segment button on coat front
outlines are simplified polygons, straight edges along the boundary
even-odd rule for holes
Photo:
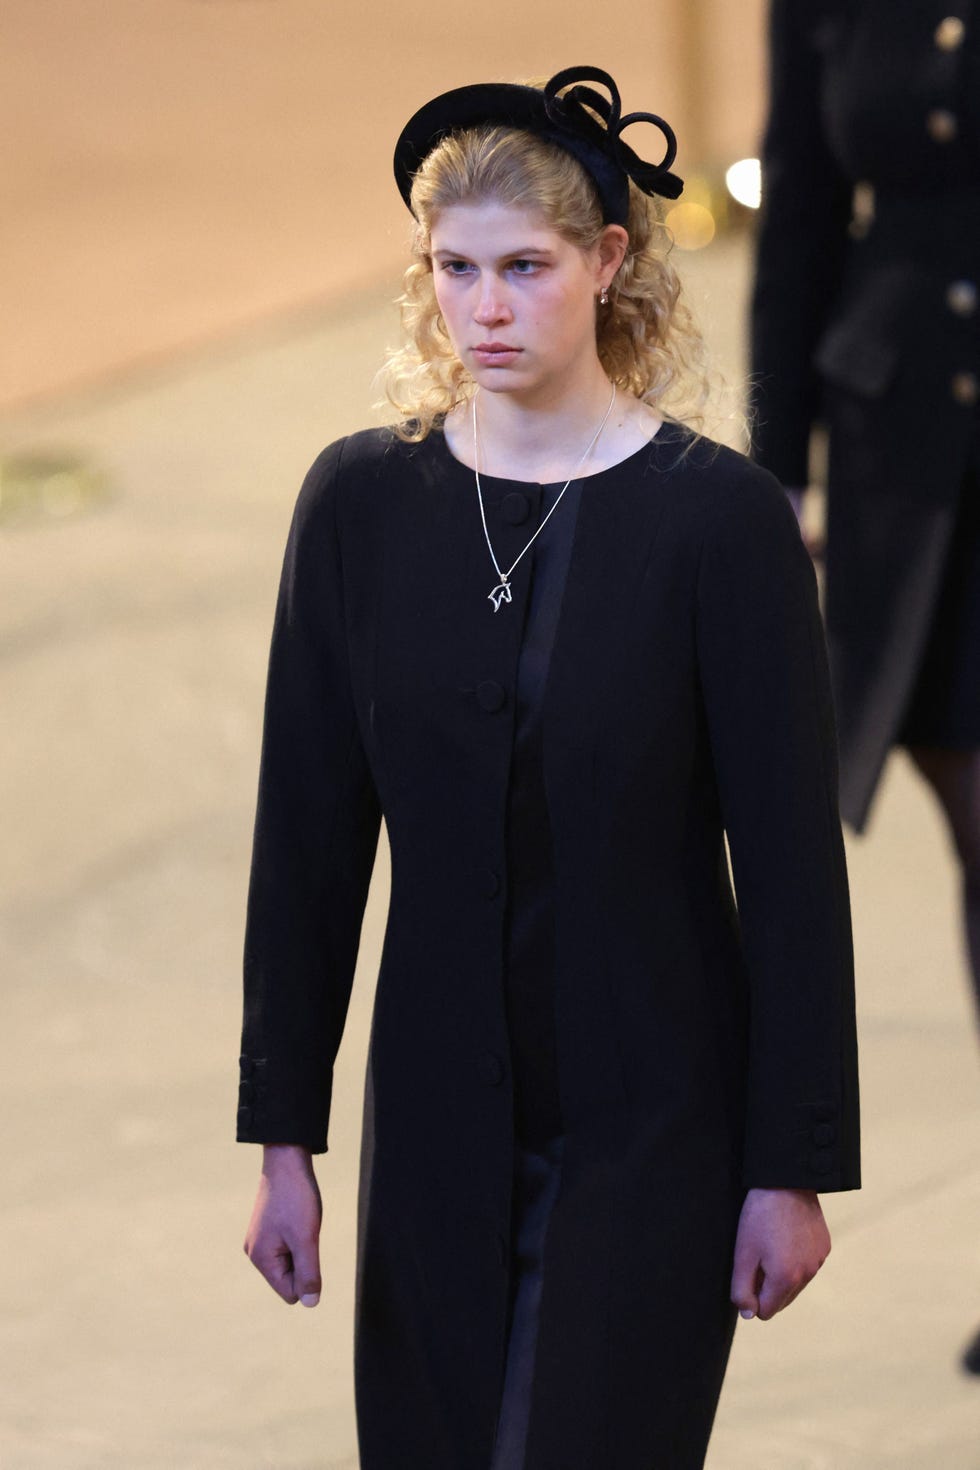
[[[501,510],[504,520],[510,525],[523,525],[528,519],[530,509],[527,497],[519,492],[511,492],[505,496],[501,504]]]
[[[495,713],[503,708],[507,701],[507,692],[500,684],[493,680],[484,680],[476,686],[476,697],[481,709],[488,713]]]

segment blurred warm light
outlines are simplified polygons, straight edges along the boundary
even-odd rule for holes
[[[40,450],[0,457],[0,526],[5,528],[45,519],[62,520],[103,502],[110,494],[109,485],[101,469],[86,458],[70,452],[64,453]]]
[[[726,171],[725,180],[729,192],[737,202],[750,209],[758,209],[761,201],[761,170],[760,161],[756,158],[744,158],[733,163]]]
[[[716,230],[715,218],[710,209],[702,204],[686,200],[672,207],[668,213],[665,222],[673,237],[675,243],[679,248],[692,251],[701,249],[708,245],[714,237]]]

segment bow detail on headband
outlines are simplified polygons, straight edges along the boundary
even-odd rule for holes
[[[620,93],[612,77],[602,69],[584,66],[567,68],[555,74],[544,87],[544,104],[548,117],[556,127],[585,138],[606,153],[645,194],[677,199],[682,191],[683,181],[669,171],[677,152],[676,136],[668,123],[656,114],[636,111],[622,117]],[[650,123],[661,131],[667,143],[662,161],[655,164],[642,160],[621,137],[625,129],[638,122]],[[599,92],[584,82],[597,82],[609,92],[608,99]],[[591,112],[597,113],[603,123],[598,122]],[[558,95],[566,86],[570,89],[562,95]]]

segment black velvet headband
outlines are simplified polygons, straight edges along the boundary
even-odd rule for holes
[[[646,194],[676,199],[682,191],[683,181],[669,171],[677,152],[676,137],[668,124],[654,113],[636,112],[621,116],[620,94],[611,76],[601,69],[582,66],[566,68],[551,78],[542,91],[532,87],[504,83],[473,84],[439,95],[416,112],[402,132],[395,149],[394,168],[398,189],[409,208],[414,177],[426,157],[443,138],[455,132],[484,125],[496,125],[529,131],[550,141],[572,154],[594,180],[602,206],[605,223],[628,224],[629,178]],[[622,139],[623,130],[637,122],[651,123],[663,133],[667,145],[659,164],[644,162]],[[597,82],[609,92],[609,99],[582,82]]]

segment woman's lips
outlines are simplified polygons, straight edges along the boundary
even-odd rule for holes
[[[492,342],[477,345],[472,349],[474,357],[481,365],[494,366],[501,366],[509,364],[520,355],[521,349],[512,347],[502,343]]]

